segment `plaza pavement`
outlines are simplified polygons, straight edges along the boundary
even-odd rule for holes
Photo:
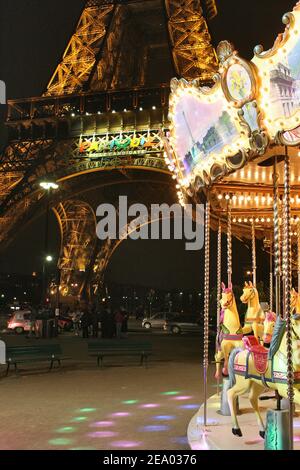
[[[95,358],[88,358],[86,341],[71,334],[61,336],[59,340],[65,355],[71,356],[72,360],[64,360],[63,367],[48,373],[46,364],[23,364],[17,376],[12,371],[8,378],[4,377],[5,367],[0,368],[1,425],[0,430],[0,449],[17,450],[40,449],[84,449],[123,450],[127,449],[164,450],[180,450],[189,449],[187,438],[187,429],[189,422],[203,401],[201,355],[203,339],[199,336],[187,336],[175,337],[164,334],[154,334],[150,332],[134,332],[129,334],[131,339],[152,341],[154,353],[147,369],[138,365],[138,358],[107,358],[103,369],[97,369]],[[12,345],[37,341],[11,335],[2,334],[1,339]],[[210,394],[216,393],[213,386],[208,388]],[[213,373],[213,366],[210,367],[210,378]],[[46,342],[52,340],[37,340]]]

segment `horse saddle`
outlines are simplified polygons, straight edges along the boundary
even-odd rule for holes
[[[268,366],[268,356],[269,350],[261,345],[258,341],[255,336],[244,336],[243,341],[245,349],[249,351],[252,355],[254,363],[256,369],[259,374],[265,374],[267,370]]]

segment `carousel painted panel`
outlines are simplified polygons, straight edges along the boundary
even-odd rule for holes
[[[213,88],[203,87],[198,87],[196,83],[189,83],[184,80],[173,79],[171,84],[172,92],[170,100],[170,114],[171,126],[169,140],[174,153],[172,159],[168,162],[175,171],[180,186],[188,188],[197,178],[201,186],[208,184],[226,171],[230,157],[233,157],[249,148],[249,142],[247,133],[241,124],[235,108],[226,100],[219,82]]]
[[[272,140],[276,139],[280,143],[291,146],[300,144],[300,3],[297,4],[292,12],[288,13],[283,16],[283,22],[286,26],[284,33],[279,35],[276,40],[272,49],[264,52],[262,46],[255,47],[255,57],[251,60],[256,67],[259,76],[260,84],[257,99],[258,105],[262,111],[263,115],[263,121],[269,135]]]

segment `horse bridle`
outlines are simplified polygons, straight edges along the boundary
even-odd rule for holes
[[[245,302],[249,302],[248,301],[253,299],[255,296],[255,292],[254,288],[251,288],[251,291],[249,295],[245,300]]]
[[[230,301],[227,302],[226,305],[223,305],[223,308],[227,308],[231,306],[233,302],[233,293],[231,293]]]

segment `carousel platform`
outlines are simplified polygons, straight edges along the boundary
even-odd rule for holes
[[[189,444],[192,450],[264,450],[264,441],[259,435],[259,430],[255,415],[246,395],[239,398],[239,402],[240,414],[238,415],[239,423],[243,433],[243,437],[237,437],[232,434],[232,425],[230,416],[223,416],[218,413],[220,406],[220,397],[216,394],[209,398],[207,409],[207,426],[204,431],[203,422],[203,404],[189,423],[187,435]],[[294,446],[295,450],[300,450],[300,408],[296,413],[298,416],[294,418]],[[260,406],[263,418],[265,419],[266,409],[276,409],[276,402],[274,398],[266,401],[260,401]]]

